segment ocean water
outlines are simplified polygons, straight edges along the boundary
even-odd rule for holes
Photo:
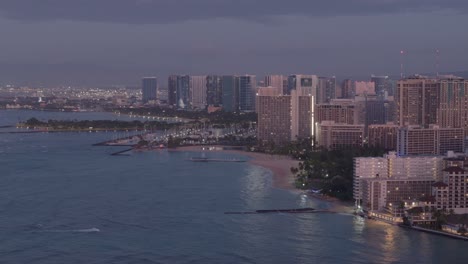
[[[159,151],[149,152],[135,152],[128,156],[109,156],[119,147],[93,147],[91,144],[113,138],[111,133],[39,133],[35,134],[0,134],[0,246],[0,263],[466,263],[468,254],[466,242],[408,230],[346,214],[272,214],[228,215],[223,212],[264,209],[310,207],[329,208],[328,203],[308,198],[299,192],[277,189],[272,186],[271,174],[268,170],[246,163],[195,163],[187,160],[200,153]],[[0,124],[8,124],[17,119],[18,111],[0,111]],[[208,157],[247,158],[230,154],[208,153]]]

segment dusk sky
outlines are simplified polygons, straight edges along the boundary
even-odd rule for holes
[[[338,77],[365,76],[372,74],[400,74],[400,50],[406,50],[405,67],[407,72],[414,73],[435,72],[435,50],[440,49],[440,71],[457,71],[468,70],[468,0],[204,0],[0,0],[0,84],[10,83],[41,85],[138,85],[142,76],[159,76],[161,85],[166,86],[167,74],[255,74],[260,76],[280,73],[287,74],[296,73],[325,75],[334,75]]]

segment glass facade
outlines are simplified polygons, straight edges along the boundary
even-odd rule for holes
[[[248,76],[240,76],[239,79],[239,110],[242,111],[255,111],[255,107],[256,87],[256,77],[251,75],[246,75]]]
[[[191,98],[190,93],[190,76],[186,75],[182,76],[177,76],[177,107],[181,109],[184,109],[191,108],[191,104],[190,99]]]
[[[238,78],[235,76],[223,76],[222,79],[222,98],[223,110],[227,112],[234,112],[239,110],[238,97]]]
[[[142,83],[142,100],[145,104],[146,103],[149,101],[158,99],[157,98],[157,78],[155,77],[149,77],[147,78],[143,78]]]
[[[219,107],[223,104],[222,89],[223,91],[222,84],[222,78],[219,76],[213,75],[211,75],[206,77],[206,90],[207,94],[206,95],[206,99],[207,105]]]

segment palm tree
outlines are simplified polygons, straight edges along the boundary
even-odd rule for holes
[[[442,224],[445,224],[447,220],[446,219],[446,210],[444,209],[440,210],[437,210],[433,212],[433,218],[437,219],[436,220],[438,229],[441,229]]]

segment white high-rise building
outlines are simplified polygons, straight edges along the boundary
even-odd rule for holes
[[[206,106],[207,91],[206,82],[206,76],[191,76],[190,79],[192,91],[191,96],[192,94],[191,102],[192,100],[192,106],[195,108],[200,109],[204,109]]]
[[[355,200],[362,200],[361,180],[365,179],[374,178],[388,178],[388,172],[389,174],[388,165],[388,161],[386,157],[360,157],[354,159],[354,168],[353,195]]]
[[[356,201],[367,198],[363,196],[363,181],[370,180],[428,180],[437,181],[442,178],[442,171],[444,167],[444,156],[399,156],[395,152],[391,152],[383,157],[360,157],[354,159],[354,190],[353,194]]]

